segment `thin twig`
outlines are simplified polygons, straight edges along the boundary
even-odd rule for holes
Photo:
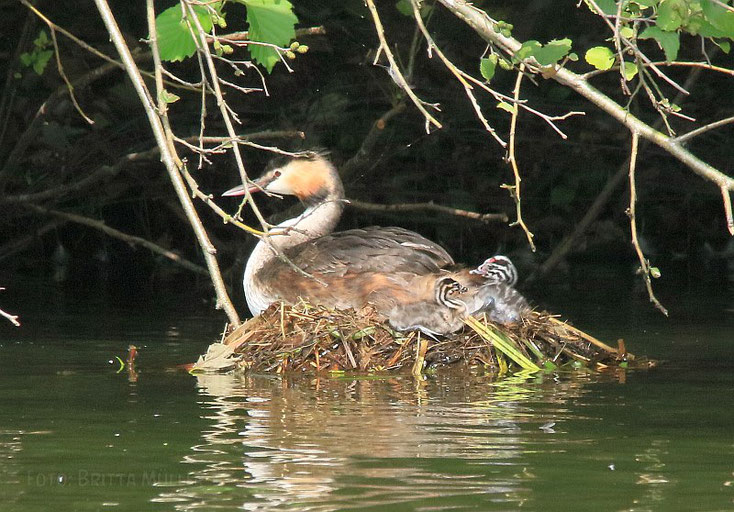
[[[421,15],[418,0],[411,0],[415,20],[419,28],[427,42],[429,59],[432,55],[434,50],[441,60],[450,72],[455,76],[462,86],[471,103],[476,115],[488,133],[505,149],[507,143],[500,137],[489,123],[483,113],[475,96],[472,91],[472,87],[463,76],[464,74],[449,60],[435,43],[424,23]]]
[[[83,49],[120,69],[126,69],[123,63],[109,56],[83,41],[67,30],[53,22],[26,0],[19,0],[24,5],[43,21],[48,26],[51,31],[56,31],[68,38]],[[141,70],[139,71],[143,75],[152,78],[154,77],[153,73]],[[136,54],[136,59],[142,59],[149,58],[149,55]],[[180,87],[190,90],[198,90],[193,86],[180,85]],[[177,84],[169,84],[175,86]]]
[[[206,41],[206,32],[204,31],[198,18],[195,14],[192,7],[184,0],[182,4],[186,9],[186,16],[187,22],[192,23],[191,28],[192,34],[196,43],[200,54],[206,63],[211,79],[211,84],[229,137],[234,140],[237,136],[232,121],[232,113],[228,108],[222,94],[212,56]],[[269,225],[263,216],[252,198],[247,185],[249,181],[239,146],[235,144],[232,148],[232,152],[239,172],[241,181],[244,186],[246,200],[251,206],[251,207],[266,234],[269,227]]]
[[[17,315],[13,315],[8,313],[1,309],[0,310],[0,316],[2,316],[8,320],[14,325],[19,328],[21,325],[18,319],[19,318]],[[0,291],[5,290],[5,288],[1,287],[0,286]]]
[[[650,300],[655,306],[659,310],[666,316],[668,316],[668,311],[658,300],[655,296],[652,288],[651,279],[651,269],[648,261],[645,257],[639,243],[637,231],[636,218],[636,202],[637,200],[635,178],[635,173],[638,151],[639,133],[632,131],[632,143],[629,162],[629,171],[630,205],[628,211],[630,220],[631,236],[632,242],[640,262],[640,270],[644,280]]]
[[[295,34],[296,38],[313,35],[326,35],[327,33],[325,26],[316,26],[314,27],[309,27],[296,29],[296,33]],[[223,35],[218,37],[229,39],[233,41],[244,41],[249,40],[249,31],[241,31]],[[209,38],[213,41],[215,38]]]
[[[680,145],[674,143],[672,138],[665,135],[639,119],[610,98],[589,84],[582,76],[560,66],[548,77],[573,90],[614,118],[630,130],[638,133],[642,137],[652,142],[687,166],[696,174],[720,187],[725,187],[729,190],[734,190],[734,178],[730,177],[702,160]],[[520,49],[522,43],[514,38],[504,36],[496,27],[497,23],[482,10],[475,7],[463,0],[437,0],[466,23],[483,38],[513,55]]]
[[[471,219],[485,223],[496,222],[507,222],[508,218],[506,214],[502,213],[480,213],[439,205],[432,202],[420,203],[386,204],[378,204],[353,200],[348,200],[347,204],[355,208],[366,211],[389,212],[430,211],[434,211],[439,213]]]
[[[516,143],[516,131],[518,115],[520,109],[517,107],[524,70],[524,64],[520,64],[513,92],[514,99],[516,104],[513,110],[511,118],[510,133],[508,153],[508,160],[512,168],[515,180],[514,186],[502,185],[502,187],[509,190],[516,205],[516,220],[509,226],[519,225],[525,233],[531,250],[534,252],[537,250],[533,241],[534,236],[525,223],[522,217],[521,198],[521,178],[517,162],[515,149]]]
[[[628,39],[618,33],[619,38],[625,45],[626,49],[632,51],[637,58],[648,64],[650,68],[654,71],[656,75],[682,93],[688,96],[689,92],[659,70],[657,66],[634,44]],[[612,23],[604,13],[595,0],[586,0],[589,4],[593,6],[596,11],[614,33],[614,26]]]
[[[186,214],[202,250],[217,297],[217,306],[224,309],[231,323],[239,325],[239,317],[229,297],[220,272],[218,262],[215,256],[216,250],[208,238],[206,231],[190,198],[176,163],[177,158],[170,149],[166,134],[146,85],[136,65],[108,4],[106,0],[94,0],[110,37],[118,52],[146,113],[150,125],[161,152],[161,157],[177,196]],[[155,39],[155,25],[148,27],[152,38]]]
[[[441,129],[442,127],[441,123],[432,116],[424,107],[425,103],[417,97],[404,77],[386,40],[383,26],[373,0],[366,0],[367,6],[371,13],[380,44],[373,63],[376,65],[380,55],[383,51],[388,60],[390,66],[388,70],[390,75],[397,84],[408,96],[418,109],[424,116],[426,120],[426,132],[430,133],[430,125],[433,124],[436,128]]]
[[[734,236],[734,219],[732,211],[732,204],[731,200],[730,191],[722,186],[721,190],[724,206],[726,222],[728,230],[730,235]]]
[[[87,226],[103,232],[109,236],[123,241],[131,245],[139,245],[147,249],[168,259],[174,263],[198,274],[208,276],[209,274],[206,268],[191,262],[180,255],[174,252],[138,236],[130,235],[109,226],[102,221],[71,213],[47,209],[34,204],[25,204],[26,207],[44,215],[50,215],[71,222]]]
[[[567,234],[555,248],[549,257],[525,280],[526,284],[546,275],[572,250],[577,240],[599,216],[603,212],[606,205],[613,196],[614,192],[624,180],[628,173],[629,164],[626,158],[614,174],[608,180],[582,218],[576,225],[571,233]],[[690,91],[703,70],[699,67],[693,67],[689,73],[684,83],[684,88]],[[643,140],[638,151],[643,151],[650,144],[650,140]],[[657,130],[664,122],[659,118],[653,123],[652,128]],[[685,101],[685,96],[679,93],[672,103],[677,103]]]
[[[731,12],[734,12],[734,7],[731,6],[720,0],[712,0],[714,3],[727,10]]]
[[[732,117],[725,118],[700,127],[689,132],[671,140],[675,143],[682,143],[693,138],[711,130],[715,129],[728,124],[734,123],[734,116],[730,116]]]
[[[52,42],[54,49],[56,63],[58,72],[68,89],[70,98],[75,108],[80,115],[88,124],[93,125],[94,121],[87,115],[85,113],[79,104],[74,93],[74,89],[64,70],[61,60],[60,50],[56,36],[56,32],[53,26],[49,25]]]
[[[645,63],[640,63],[644,67],[648,67],[652,65],[661,66],[669,66],[701,68],[707,70],[734,76],[734,70],[712,65],[706,62],[699,62],[677,61],[668,62],[662,61],[656,61],[649,64]],[[580,75],[582,77],[587,80],[598,75],[604,74],[618,69],[619,65],[615,65],[606,70],[593,70]],[[684,84],[684,89],[688,89]]]

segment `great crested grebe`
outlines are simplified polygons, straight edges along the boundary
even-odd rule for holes
[[[262,176],[253,182],[250,193],[262,190],[276,194],[295,195],[307,207],[303,213],[278,225],[267,240],[260,240],[247,261],[243,282],[247,302],[252,315],[258,315],[274,302],[296,303],[299,298],[337,309],[360,308],[370,304],[398,330],[418,329],[431,334],[446,334],[459,330],[466,315],[486,311],[492,320],[502,323],[516,322],[530,307],[524,297],[513,288],[518,274],[511,261],[503,256],[491,257],[474,270],[456,266],[451,256],[439,245],[414,232],[398,227],[370,227],[333,233],[345,206],[343,185],[335,167],[321,155],[310,154],[278,163],[271,163]],[[240,185],[222,194],[226,196],[244,195],[244,187]],[[276,250],[282,252],[291,263],[278,257]],[[310,277],[296,271],[292,265],[296,266]]]

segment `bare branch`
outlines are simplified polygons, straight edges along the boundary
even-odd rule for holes
[[[512,112],[510,130],[510,138],[508,152],[508,160],[512,168],[515,180],[515,186],[501,185],[509,191],[516,205],[516,219],[510,226],[518,225],[523,229],[531,249],[534,253],[537,250],[533,241],[534,236],[525,223],[522,217],[521,198],[521,178],[516,158],[515,148],[516,144],[516,131],[519,108],[517,107],[524,70],[524,65],[520,64],[513,92],[513,96],[516,104]]]
[[[627,213],[630,219],[630,223],[632,243],[634,247],[640,262],[640,271],[644,279],[650,300],[655,306],[659,310],[666,316],[668,316],[668,311],[658,300],[655,296],[652,287],[651,281],[652,271],[648,261],[645,257],[639,243],[636,222],[636,199],[637,201],[635,178],[635,172],[638,150],[639,134],[633,131],[632,134],[632,143],[629,162],[630,205]]]
[[[325,26],[316,26],[314,27],[309,27],[296,29],[296,38],[313,35],[326,35],[327,33]],[[223,35],[219,37],[234,41],[245,41],[249,40],[249,31],[243,31]],[[216,38],[210,37],[208,39],[209,43]]]
[[[161,151],[161,156],[176,194],[184,209],[202,250],[217,297],[217,305],[224,309],[231,323],[239,325],[239,317],[230,300],[220,273],[218,263],[215,256],[216,250],[211,243],[192,202],[179,172],[178,159],[172,149],[172,145],[166,135],[163,125],[147,88],[127,46],[121,32],[106,0],[94,0],[106,28],[119,54],[127,72],[143,106],[158,146]],[[149,30],[155,46],[155,27],[151,14],[153,0],[149,0],[148,11]]]
[[[461,71],[449,60],[435,43],[424,23],[421,15],[418,0],[411,0],[415,20],[428,45],[428,54],[430,58],[434,50],[444,64],[460,83],[470,101],[478,119],[479,119],[488,133],[504,148],[507,144],[496,132],[491,126],[482,112],[475,96],[472,91],[472,87],[464,77],[465,73]]]
[[[639,136],[652,142],[689,167],[693,172],[717,185],[719,188],[724,187],[728,190],[734,190],[734,178],[730,177],[694,155],[671,138],[656,130],[633,115],[607,96],[589,84],[584,77],[564,68],[558,68],[554,74],[548,76],[578,93],[616,119],[630,130],[637,132]],[[516,39],[502,35],[496,28],[496,23],[481,10],[474,7],[463,0],[437,0],[464,21],[482,37],[513,54],[521,47],[521,43]]]
[[[383,51],[388,59],[389,65],[388,71],[393,79],[397,84],[408,96],[418,109],[424,116],[426,120],[426,132],[430,133],[430,125],[432,124],[438,129],[442,128],[441,123],[432,116],[424,107],[427,103],[419,99],[412,90],[402,73],[386,41],[383,27],[378,13],[373,0],[366,0],[367,6],[372,14],[373,22],[375,26],[380,45],[374,60],[376,65],[380,55]]]
[[[348,200],[347,204],[355,208],[366,211],[387,212],[429,211],[433,211],[444,214],[466,218],[482,222],[487,224],[493,222],[507,222],[508,218],[506,214],[502,213],[478,213],[450,207],[439,205],[432,202],[420,203],[378,204],[353,200]]]
[[[729,124],[734,123],[734,116],[725,118],[700,127],[680,136],[673,139],[673,142],[678,143],[682,143],[700,135],[709,131],[720,127]]]
[[[734,236],[734,217],[732,211],[732,204],[731,200],[730,191],[722,187],[721,191],[724,205],[725,215],[728,230],[730,235]]]
[[[40,214],[49,215],[71,222],[87,226],[103,232],[109,236],[123,241],[131,245],[139,245],[147,249],[168,259],[174,263],[198,274],[208,276],[209,272],[206,268],[191,262],[180,255],[170,250],[164,248],[143,238],[128,234],[106,225],[103,221],[97,220],[71,213],[48,209],[32,204],[25,204],[27,208],[31,209]]]
[[[640,63],[644,67],[648,67],[652,65],[660,66],[681,67],[689,67],[700,68],[711,71],[734,76],[734,70],[713,65],[707,62],[674,61],[670,62],[663,61],[661,62],[657,61],[650,64],[644,63]],[[615,65],[607,70],[598,70],[596,69],[580,75],[584,79],[589,79],[598,75],[604,74],[610,71],[619,70],[619,65]]]
[[[201,25],[191,6],[184,1],[182,5],[186,7],[188,21],[194,25],[191,28],[200,54],[206,63],[210,76],[212,80],[211,84],[213,88],[222,117],[226,127],[227,133],[231,139],[236,139],[237,137],[232,121],[232,114],[234,114],[229,108],[224,99],[222,94],[212,56],[206,41],[206,34]],[[269,225],[262,215],[259,209],[253,200],[247,187],[248,179],[241,153],[238,145],[233,145],[232,150],[240,176],[242,183],[245,187],[245,199],[251,206],[258,220],[266,233],[269,227]]]
[[[0,310],[0,315],[8,320],[14,325],[18,327],[22,326],[18,320],[19,317],[17,315],[13,315],[8,313],[1,309]],[[6,288],[0,287],[0,291],[4,290]]]

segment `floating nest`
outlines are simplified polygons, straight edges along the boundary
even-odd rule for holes
[[[230,371],[236,369],[260,372],[389,372],[401,370],[418,374],[460,362],[477,368],[503,372],[513,369],[535,371],[542,369],[575,368],[603,369],[652,366],[655,362],[628,354],[622,340],[613,348],[546,311],[532,311],[514,325],[495,325],[482,316],[468,318],[464,329],[451,335],[432,338],[417,331],[396,332],[370,308],[343,311],[312,305],[304,301],[295,305],[274,304],[264,312],[223,337],[222,342],[211,345],[207,353],[192,367],[191,371]]]

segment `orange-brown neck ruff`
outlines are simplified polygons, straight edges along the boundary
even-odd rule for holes
[[[331,195],[342,195],[341,191],[335,190],[338,176],[334,176],[335,172],[329,163],[319,156],[315,158],[307,160],[295,160],[288,165],[290,172],[284,173],[284,179],[287,185],[293,192],[296,197],[308,205],[316,204],[327,199]]]

